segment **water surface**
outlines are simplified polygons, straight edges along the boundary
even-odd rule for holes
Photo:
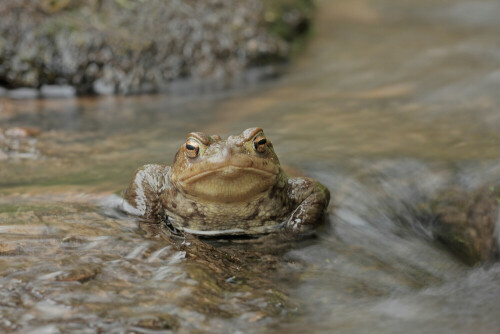
[[[283,78],[233,91],[133,97],[106,97],[63,100],[1,101],[0,127],[33,126],[40,130],[33,159],[18,158],[0,161],[0,330],[6,332],[41,333],[78,332],[85,333],[158,332],[254,332],[429,333],[492,333],[500,327],[500,265],[494,264],[469,268],[434,241],[416,212],[434,193],[451,184],[470,190],[500,177],[500,47],[498,40],[500,5],[493,1],[324,1],[318,1],[315,31],[306,50]],[[115,215],[109,208],[110,195],[120,193],[127,185],[135,168],[148,162],[170,163],[189,131],[202,131],[226,136],[256,125],[264,128],[282,162],[324,182],[333,193],[328,225],[320,230],[317,238],[292,243],[278,240],[234,241],[210,245],[193,238],[174,241],[165,238],[161,229]]]

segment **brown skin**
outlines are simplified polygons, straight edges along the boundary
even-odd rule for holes
[[[172,167],[161,165],[145,165],[137,170],[131,183],[125,193],[125,198],[129,212],[148,220],[165,222],[175,230],[200,235],[245,235],[266,233],[281,230],[300,233],[310,231],[320,223],[330,199],[329,190],[321,183],[313,179],[305,177],[290,178],[283,171],[271,143],[265,136],[261,128],[251,128],[246,130],[239,136],[230,136],[226,141],[217,136],[208,136],[199,132],[189,134],[186,142],[180,148],[175,157]]]

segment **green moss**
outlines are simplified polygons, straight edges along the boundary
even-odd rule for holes
[[[270,33],[280,37],[287,41],[293,41],[299,36],[305,34],[309,29],[314,7],[312,1],[308,0],[270,0],[268,1],[264,1],[264,17]]]
[[[268,30],[272,35],[277,36],[290,43],[290,56],[293,57],[298,51],[302,49],[305,42],[311,31],[311,24],[314,11],[314,3],[310,0],[270,0],[264,2],[264,16]]]

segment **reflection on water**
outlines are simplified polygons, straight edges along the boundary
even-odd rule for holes
[[[423,204],[449,183],[470,189],[500,178],[499,150],[500,104],[500,52],[498,40],[500,5],[492,1],[319,1],[316,33],[304,55],[284,78],[242,91],[201,96],[177,95],[30,101],[1,101],[0,127],[35,126],[42,132],[36,137],[37,160],[16,159],[0,161],[0,331],[29,333],[154,331],[199,332],[332,332],[371,333],[494,332],[500,324],[498,313],[500,291],[498,264],[469,269],[431,239],[428,219],[418,214]],[[270,238],[207,243],[194,239],[170,240],[161,229],[111,214],[106,199],[126,187],[135,168],[147,162],[169,163],[188,132],[197,130],[224,135],[236,134],[251,126],[262,126],[274,144],[281,161],[323,181],[334,195],[329,224],[319,232],[317,238],[292,242]]]

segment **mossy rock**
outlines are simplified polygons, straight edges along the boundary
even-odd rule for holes
[[[312,7],[310,0],[227,0],[199,1],[193,0],[177,1],[146,0],[142,1],[120,0],[14,0],[0,3],[0,85],[11,88],[26,87],[38,88],[44,85],[72,85],[82,94],[103,90],[121,93],[136,93],[158,91],[172,81],[188,77],[198,80],[230,82],[231,78],[250,67],[282,63],[290,58],[295,41],[309,29]]]
[[[431,205],[435,220],[433,226],[433,232],[436,239],[442,243],[461,259],[471,265],[491,261],[498,259],[499,253],[497,233],[497,226],[499,218],[500,196],[500,184],[495,186],[486,185],[474,191],[467,191],[461,188],[455,187],[444,190],[436,196]]]

